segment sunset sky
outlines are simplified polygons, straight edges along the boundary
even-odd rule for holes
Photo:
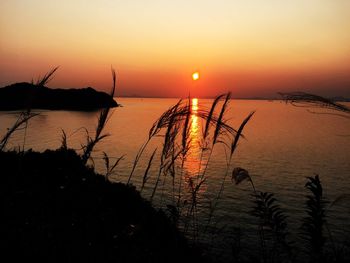
[[[60,68],[49,87],[91,87],[105,91],[111,87],[110,66],[114,66],[118,73],[119,81],[116,95],[128,95],[182,97],[187,95],[189,90],[196,96],[212,96],[231,90],[233,97],[275,96],[277,91],[306,91],[328,96],[350,96],[350,0],[295,0],[291,1],[273,0],[175,0],[73,0],[0,0],[0,86],[35,79],[58,64]],[[191,79],[194,71],[200,71],[200,78],[196,83]]]

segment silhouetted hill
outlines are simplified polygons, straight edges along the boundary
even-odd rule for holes
[[[10,257],[12,261],[65,262],[184,262],[203,262],[203,258],[194,250],[190,248],[185,239],[167,217],[164,212],[155,210],[150,203],[143,199],[134,187],[118,183],[111,183],[103,176],[94,173],[93,169],[85,166],[74,150],[60,148],[56,150],[47,150],[42,153],[30,151],[24,152],[0,152],[0,163],[2,180],[0,186],[1,209],[2,215],[0,219],[0,235],[2,258]]]
[[[16,110],[29,108],[36,109],[65,110],[93,110],[108,107],[116,107],[119,105],[106,93],[97,91],[90,87],[81,89],[52,89],[42,86],[38,86],[24,82],[14,84],[1,88],[0,89],[0,110]]]

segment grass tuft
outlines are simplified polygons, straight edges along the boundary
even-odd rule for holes
[[[83,146],[83,153],[82,157],[81,157],[84,164],[88,163],[87,162],[90,158],[95,145],[105,138],[109,136],[108,134],[102,134],[103,131],[106,125],[108,120],[110,117],[110,107],[109,107],[102,109],[99,115],[96,129],[94,138],[93,136],[92,138],[87,131],[87,140],[86,145]],[[113,98],[115,93],[116,85],[116,74],[115,70],[111,67],[113,85],[110,94],[111,98]]]

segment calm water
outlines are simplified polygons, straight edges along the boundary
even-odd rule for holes
[[[237,128],[246,115],[256,109],[256,113],[247,125],[244,134],[247,140],[241,140],[232,162],[233,167],[239,166],[249,170],[257,190],[274,192],[289,215],[289,225],[296,236],[300,224],[306,192],[304,186],[306,176],[320,175],[326,196],[331,200],[342,194],[350,193],[350,120],[331,115],[310,114],[305,108],[299,108],[276,101],[233,100],[226,118],[232,126]],[[124,99],[117,100],[124,106],[115,109],[106,129],[110,136],[97,146],[94,156],[95,167],[99,172],[104,172],[102,157],[103,150],[113,159],[125,155],[124,159],[116,169],[112,179],[125,182],[130,172],[135,155],[142,144],[146,141],[150,127],[164,111],[178,101],[174,99]],[[85,128],[93,134],[98,115],[96,112],[88,113],[61,111],[42,111],[40,115],[30,121],[25,138],[25,147],[41,151],[48,148],[54,149],[60,146],[61,128],[67,133],[69,146],[79,150],[85,142]],[[223,228],[215,240],[214,249],[221,247],[221,243],[227,245],[234,228],[240,227],[245,237],[243,242],[249,243],[256,242],[256,220],[246,213],[252,208],[251,186],[246,182],[236,186],[227,178],[223,196],[218,204],[214,220],[217,224],[217,229]],[[208,179],[201,189],[199,196],[198,214],[204,218],[207,212],[208,200],[213,199],[220,186],[226,170],[226,162],[223,146],[215,146],[207,172]],[[329,214],[334,234],[342,240],[350,237],[350,224],[348,220],[350,213],[350,201],[345,202],[333,207]],[[192,149],[185,165],[185,174],[196,174],[199,167],[198,137],[202,130],[202,121],[197,117],[192,115],[191,124]],[[149,145],[132,180],[133,185],[140,186],[145,168],[151,153],[155,147],[161,148],[162,142],[160,138]],[[0,136],[9,128],[18,116],[16,112],[0,112]],[[156,203],[163,205],[171,202],[169,187],[171,180],[167,179],[156,197]],[[158,168],[155,162],[149,171],[152,176],[143,193],[145,198],[149,198]],[[23,147],[24,131],[19,131],[11,138],[8,148]],[[209,108],[212,100],[199,100],[198,108]],[[208,243],[210,238],[206,235]]]

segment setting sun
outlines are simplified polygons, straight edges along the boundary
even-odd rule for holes
[[[192,79],[195,81],[199,79],[199,72],[194,72],[192,75]]]

